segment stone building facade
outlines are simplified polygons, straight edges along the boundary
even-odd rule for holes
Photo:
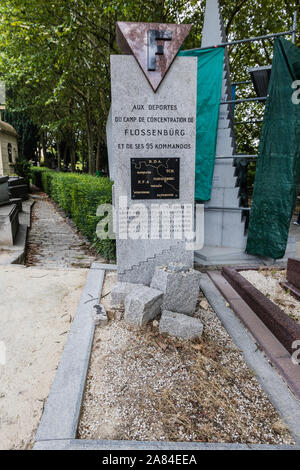
[[[9,124],[5,122],[0,119],[0,175],[10,175],[14,173],[13,166],[18,156],[18,152],[17,133],[13,127]]]

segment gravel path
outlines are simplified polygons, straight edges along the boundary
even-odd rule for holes
[[[40,266],[48,269],[55,268],[65,268],[76,267],[89,268],[92,263],[97,257],[89,253],[88,247],[84,240],[76,230],[59,212],[50,199],[46,196],[39,195],[34,197],[36,201],[33,210],[32,218],[33,222],[32,227],[29,234],[26,266]]]

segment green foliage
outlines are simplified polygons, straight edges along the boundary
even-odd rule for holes
[[[34,158],[38,143],[38,128],[24,112],[12,112],[5,110],[2,114],[2,119],[13,126],[17,132],[18,136],[18,143],[19,157],[22,159],[30,160]]]
[[[67,216],[72,219],[80,231],[96,248],[99,254],[110,260],[115,258],[115,241],[110,239],[102,240],[98,239],[96,233],[96,227],[101,218],[95,215],[99,205],[108,203],[112,204],[112,183],[108,178],[85,175],[80,175],[72,173],[62,173],[44,168],[31,167],[31,176],[33,184],[39,187],[50,196],[63,209]]]
[[[183,48],[201,47],[201,38],[206,0],[52,0],[0,0],[0,75],[9,90],[8,105],[13,111],[25,111],[40,130],[41,142],[45,156],[48,152],[50,157],[59,161],[67,157],[75,169],[75,158],[81,157],[81,164],[93,174],[105,166],[105,156],[101,149],[105,148],[105,127],[110,104],[110,55],[119,53],[115,29],[116,21],[135,21],[175,23],[191,23],[193,26]],[[227,35],[230,40],[259,36],[291,29],[293,13],[299,6],[299,0],[220,0]],[[267,40],[238,45],[228,48],[232,77],[233,81],[249,80],[248,68],[272,63],[273,40]],[[238,153],[257,153],[261,125],[236,126]],[[237,121],[262,118],[264,111],[263,104],[236,105],[235,117]],[[255,96],[253,85],[238,86],[236,99]],[[300,13],[297,28],[299,32]]]
[[[27,161],[29,160],[19,159],[18,159],[14,165],[14,170],[18,176],[23,177],[27,185],[29,186],[30,179],[31,173],[31,164]]]

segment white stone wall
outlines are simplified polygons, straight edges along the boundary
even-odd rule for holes
[[[13,166],[18,156],[18,152],[17,137],[12,135],[7,134],[1,131],[0,136],[0,175],[9,175],[14,173]],[[12,147],[12,163],[9,163],[8,152],[8,144],[10,143]]]

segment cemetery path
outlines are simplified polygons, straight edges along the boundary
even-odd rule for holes
[[[56,371],[81,294],[86,281],[88,269],[47,269],[35,267],[27,267],[20,265],[8,265],[0,267],[0,378],[0,449],[4,450],[15,449],[27,449],[32,447],[36,431],[40,421],[44,405],[49,393]]]
[[[33,208],[32,221],[32,227],[29,232],[26,265],[43,267],[49,269],[54,268],[89,268],[92,263],[100,258],[94,253],[92,253],[84,239],[77,231],[72,222],[68,222],[61,214],[47,195],[41,193],[33,196],[36,202]]]
[[[34,193],[35,203],[32,214],[32,226],[29,232],[26,265],[4,265],[0,267],[0,439],[0,449],[26,449],[31,448],[42,413],[45,401],[48,396],[73,318],[85,283],[88,270],[79,268],[89,268],[94,260],[99,259],[76,229],[73,223],[65,217],[45,193]]]

